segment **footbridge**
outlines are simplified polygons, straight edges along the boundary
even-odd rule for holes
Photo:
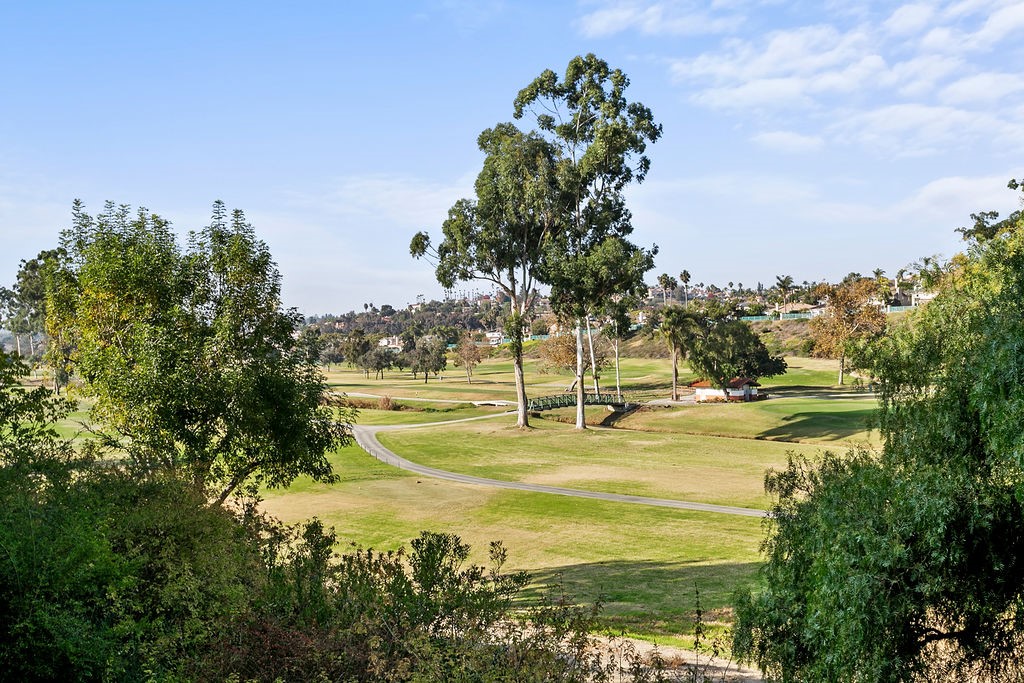
[[[527,409],[531,411],[540,411],[577,405],[577,395],[573,393],[564,393],[556,395],[532,398],[528,400]],[[627,403],[612,393],[585,393],[584,398],[584,405],[606,405],[616,407],[623,407]]]

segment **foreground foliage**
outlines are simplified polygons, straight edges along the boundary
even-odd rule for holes
[[[1024,322],[1019,311],[1024,292],[1024,234],[1017,228],[973,245],[948,276],[938,297],[880,341],[864,349],[859,363],[879,379],[881,405],[879,427],[886,444],[882,454],[829,455],[819,464],[793,457],[787,469],[768,476],[768,489],[779,495],[766,544],[765,591],[739,599],[736,647],[777,678],[788,681],[1023,680],[1021,629],[1024,625],[1024,461],[1024,404],[1019,385],[1024,373]]]
[[[76,202],[72,227],[62,233],[61,242],[66,258],[50,279],[46,328],[56,343],[52,348],[54,365],[76,373],[84,383],[83,391],[95,400],[93,416],[114,448],[130,454],[143,470],[179,471],[222,501],[235,492],[253,494],[261,485],[284,486],[303,473],[327,481],[332,475],[325,454],[349,438],[343,422],[352,416],[344,412],[339,423],[318,363],[316,339],[298,333],[301,316],[281,308],[280,275],[265,244],[259,241],[240,210],[229,215],[218,201],[209,226],[191,236],[187,250],[181,251],[168,221],[141,208],[133,215],[128,207],[109,204],[94,218]]]
[[[660,680],[660,672],[646,669],[637,657],[612,662],[595,646],[593,613],[552,598],[519,610],[514,603],[529,579],[523,572],[503,573],[506,554],[500,543],[491,543],[489,569],[467,564],[470,548],[454,535],[424,532],[410,544],[410,550],[384,553],[358,549],[339,555],[333,551],[338,539],[317,521],[288,528],[260,514],[252,501],[233,506],[210,505],[204,488],[170,470],[138,480],[131,469],[107,466],[70,448],[48,425],[70,408],[43,389],[25,390],[17,382],[27,369],[0,353],[0,602],[0,681],[224,680],[269,681],[602,681],[628,666],[644,680]]]

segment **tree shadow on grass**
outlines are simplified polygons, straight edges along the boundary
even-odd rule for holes
[[[735,590],[756,585],[759,562],[706,564],[690,561],[670,562],[613,560],[605,562],[587,563],[529,571],[532,582],[522,596],[529,602],[541,601],[545,596],[566,599],[577,604],[590,605],[601,603],[600,621],[611,629],[652,634],[675,635],[692,633],[698,590],[700,604],[709,622],[732,623],[731,602]]]
[[[845,439],[861,433],[870,428],[876,409],[866,408],[850,411],[839,412],[823,411],[808,411],[795,413],[783,418],[783,424],[761,432],[756,438],[783,441],[798,441],[810,439],[833,441]]]
[[[862,397],[871,393],[863,387],[846,386],[840,387],[835,387],[816,385],[795,385],[773,386],[766,382],[763,386],[763,392],[777,398],[795,397],[814,398],[851,398]]]

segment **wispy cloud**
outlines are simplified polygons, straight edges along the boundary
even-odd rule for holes
[[[577,23],[580,32],[588,38],[605,37],[626,31],[635,30],[646,35],[690,35],[727,33],[735,30],[744,20],[744,15],[733,10],[729,3],[712,3],[710,9],[701,3],[672,1],[652,2],[642,2],[638,0],[616,0],[582,16]]]
[[[840,13],[818,15],[813,22],[780,30],[724,37],[714,48],[670,60],[670,73],[676,83],[690,90],[689,101],[703,107],[728,111],[739,117],[769,109],[774,115],[758,125],[783,126],[809,138],[830,138],[869,146],[887,156],[909,156],[933,153],[944,146],[972,144],[987,136],[1012,149],[1024,149],[1020,112],[1024,109],[1024,77],[1002,71],[990,62],[1001,46],[1016,47],[1010,41],[1024,34],[1024,4],[1001,2],[911,3],[882,14],[863,4],[851,15],[849,6]],[[1020,54],[1020,49],[1003,49],[1007,57]],[[755,135],[750,138],[763,146],[766,139]],[[643,6],[632,4],[633,13],[641,13]]]
[[[291,208],[311,210],[343,220],[355,227],[368,220],[375,225],[393,226],[415,231],[431,225],[440,225],[448,209],[458,198],[472,196],[472,177],[468,175],[447,184],[404,176],[381,175],[340,177],[318,191],[293,191],[286,193],[286,201]]]

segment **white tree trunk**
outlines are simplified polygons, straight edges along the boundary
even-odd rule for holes
[[[619,347],[620,341],[617,335],[614,341],[615,362],[616,382],[616,392],[617,400],[620,404],[622,400],[620,377],[620,364]]]
[[[586,320],[587,330],[587,335],[589,346],[593,383],[595,394],[600,394],[598,375],[598,369],[596,365],[596,358],[594,346],[593,336],[588,315]]]
[[[583,326],[581,320],[578,320],[576,331],[577,353],[576,382],[577,404],[576,429],[586,429],[585,416],[585,395],[584,372]]]

